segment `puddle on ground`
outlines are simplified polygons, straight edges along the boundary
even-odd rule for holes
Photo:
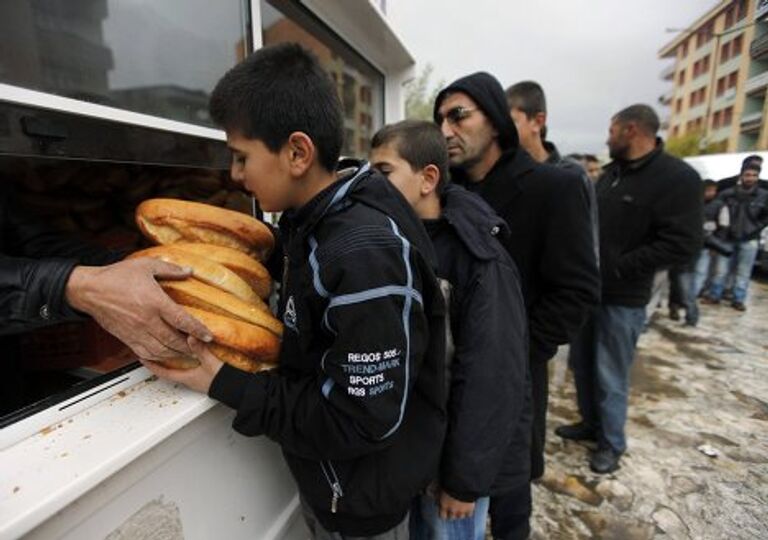
[[[687,398],[687,394],[678,387],[667,380],[663,379],[660,374],[645,362],[641,354],[633,364],[630,377],[630,386],[633,391],[651,396],[663,396],[673,398]]]

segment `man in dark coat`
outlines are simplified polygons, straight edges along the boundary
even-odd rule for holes
[[[530,346],[529,356],[534,410],[531,477],[535,479],[544,473],[543,451],[548,384],[547,361],[555,354],[558,345],[570,342],[586,318],[588,309],[599,301],[599,274],[594,250],[587,190],[577,175],[554,167],[538,164],[519,146],[517,131],[509,114],[504,90],[494,77],[486,73],[477,73],[457,80],[438,94],[434,109],[434,119],[441,128],[447,142],[453,180],[483,197],[508,224],[511,233],[504,245],[518,266],[529,320]],[[490,511],[494,538],[526,538],[529,531],[530,501],[530,485],[525,488],[492,498]]]
[[[598,211],[600,218],[600,255],[602,279],[602,303],[594,312],[571,348],[571,363],[574,373],[582,422],[557,428],[556,433],[564,438],[598,440],[598,449],[590,456],[590,466],[596,473],[608,473],[618,468],[620,457],[627,447],[624,429],[627,414],[629,375],[637,341],[645,321],[645,306],[649,302],[655,272],[671,266],[690,262],[702,247],[702,210],[701,181],[697,173],[682,161],[663,152],[663,144],[656,136],[660,124],[656,113],[648,105],[634,105],[617,113],[612,119],[607,143],[613,162],[608,165],[597,185]]]

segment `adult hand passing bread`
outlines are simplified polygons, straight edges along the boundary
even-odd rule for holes
[[[106,330],[129,346],[137,356],[143,359],[157,361],[191,354],[187,339],[188,334],[209,343],[213,337],[206,327],[168,297],[156,280],[176,280],[189,278],[191,270],[153,258],[141,258],[120,262],[102,267],[79,266],[74,269],[67,283],[65,293],[67,300],[72,307],[91,316]]]

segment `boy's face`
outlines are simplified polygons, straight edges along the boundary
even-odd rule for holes
[[[293,198],[294,188],[287,164],[280,152],[275,153],[269,150],[264,143],[256,139],[250,139],[237,132],[227,132],[227,143],[233,154],[231,168],[231,176],[234,181],[240,184],[257,199],[262,210],[268,212],[278,212],[293,207],[294,203]]]
[[[412,207],[416,208],[421,198],[421,194],[423,179],[422,175],[418,171],[414,171],[409,163],[400,156],[394,143],[388,143],[372,149],[370,156],[370,161],[373,167],[383,174],[403,195]]]

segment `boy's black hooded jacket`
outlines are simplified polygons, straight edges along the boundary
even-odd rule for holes
[[[528,482],[530,471],[531,404],[528,359],[527,321],[517,268],[499,240],[509,235],[507,225],[482,199],[459,186],[449,184],[445,186],[442,196],[442,213],[440,219],[424,221],[438,256],[438,277],[449,284],[449,317],[453,348],[450,369],[450,391],[448,403],[448,428],[441,461],[439,487],[455,498],[469,502],[492,493],[506,493]]]
[[[285,254],[279,313],[285,326],[278,370],[250,375],[225,365],[213,382],[208,394],[237,410],[233,428],[246,435],[266,435],[280,444],[303,498],[326,529],[352,536],[372,536],[396,526],[404,517],[414,496],[436,476],[446,423],[445,338],[444,305],[434,273],[435,257],[427,232],[401,195],[384,178],[365,167],[333,184],[296,212],[286,212],[279,223]]]

